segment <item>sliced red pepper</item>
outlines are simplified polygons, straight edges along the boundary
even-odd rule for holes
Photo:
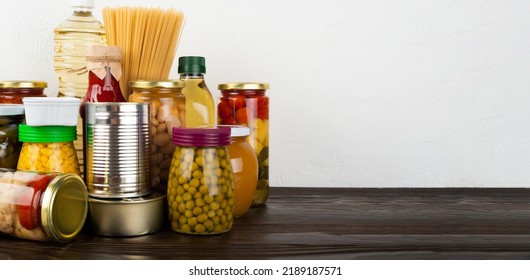
[[[227,118],[233,115],[233,111],[231,107],[229,105],[227,101],[221,101],[218,105],[218,116],[223,119],[226,118]]]
[[[246,107],[244,107],[239,109],[238,109],[235,114],[235,116],[237,123],[242,124],[248,124],[248,116],[247,112],[248,112]]]
[[[226,118],[222,118],[220,124],[225,125],[237,125],[237,123],[234,117],[230,116]]]
[[[241,95],[242,96],[237,96],[231,97],[228,99],[230,107],[234,109],[235,110],[237,110],[245,106],[246,102],[245,100],[245,96]]]

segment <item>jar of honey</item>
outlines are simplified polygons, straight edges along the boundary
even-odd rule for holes
[[[269,98],[266,94],[266,90],[269,89],[269,84],[256,82],[238,82],[234,83],[224,83],[217,85],[221,93],[218,105],[218,124],[225,125],[243,125],[250,128],[250,135],[247,140],[254,150],[257,156],[259,169],[257,186],[253,201],[251,206],[260,206],[265,205],[269,194]]]
[[[0,232],[17,238],[41,241],[69,242],[75,238],[82,229],[88,213],[88,193],[82,179],[78,175],[70,174],[50,174],[4,169],[0,169]]]
[[[228,152],[234,176],[235,197],[234,200],[234,217],[237,218],[246,214],[251,206],[256,189],[258,177],[258,164],[256,155],[253,149],[247,141],[246,141],[250,133],[250,129],[248,127],[233,125],[234,126],[221,125],[218,127],[229,127],[231,130],[231,143],[228,147]]]
[[[188,234],[220,234],[231,230],[233,222],[234,192],[233,174],[227,147],[230,143],[230,129],[225,127],[207,127],[203,128],[173,128],[173,142],[176,146],[170,171],[167,194],[170,226],[176,232]]]
[[[16,81],[0,81],[0,103],[17,104],[23,104],[22,99],[25,97],[46,97],[43,90],[47,87],[47,83],[42,81],[26,81],[18,80]]]
[[[76,126],[29,126],[23,124],[19,126],[19,141],[23,142],[22,148],[18,162],[17,169],[27,171],[70,173],[80,175],[80,171],[79,164],[73,141],[77,138],[76,133]]]
[[[129,102],[149,102],[151,149],[151,187],[166,193],[169,174],[169,169],[175,147],[171,140],[173,127],[185,127],[186,121],[186,100],[181,91],[185,86],[185,82],[178,80],[157,81],[139,80],[128,83],[133,92],[129,97]]]

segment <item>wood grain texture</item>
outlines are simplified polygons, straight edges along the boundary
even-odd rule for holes
[[[530,259],[530,189],[491,189],[423,188],[416,189],[332,188],[278,188],[272,188],[267,206],[253,209],[244,217],[237,219],[231,232],[214,236],[189,236],[176,233],[167,228],[155,234],[129,238],[109,238],[94,236],[85,231],[70,244],[42,243],[0,236],[0,259]]]

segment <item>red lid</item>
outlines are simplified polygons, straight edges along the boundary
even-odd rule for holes
[[[228,127],[207,127],[203,128],[173,128],[172,132],[173,136],[172,142],[177,145],[184,146],[226,146],[230,144],[231,140],[231,129]]]

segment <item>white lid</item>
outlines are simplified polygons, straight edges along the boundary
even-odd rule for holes
[[[94,8],[94,0],[71,0],[71,6],[74,7],[79,7]]]
[[[231,137],[236,137],[249,136],[250,132],[250,130],[248,127],[242,126],[238,126],[235,125],[231,126],[227,126],[231,128]]]
[[[24,106],[21,104],[0,104],[0,116],[7,116],[20,115],[24,115]]]
[[[24,97],[22,100],[23,104],[72,104],[76,105],[81,103],[81,100],[77,98],[71,97]]]

